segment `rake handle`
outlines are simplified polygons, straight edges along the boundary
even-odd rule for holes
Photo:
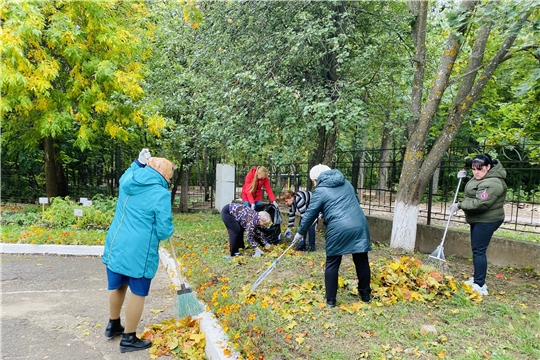
[[[176,255],[175,249],[172,241],[172,237],[169,237],[169,243],[171,250],[172,255],[175,265],[177,276],[180,281],[180,268]]]
[[[440,246],[439,257],[442,250],[443,246],[446,236],[453,213],[450,213],[446,224],[442,239]],[[452,204],[456,203],[457,198],[462,178],[459,178],[458,183],[454,197]]]

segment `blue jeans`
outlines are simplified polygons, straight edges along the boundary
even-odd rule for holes
[[[254,203],[256,207],[262,205],[262,201],[257,201]],[[248,207],[252,206],[251,205],[248,201],[243,201],[243,204]]]
[[[494,232],[499,228],[503,221],[497,221],[499,222],[485,223],[474,223],[470,224],[470,230],[471,246],[473,255],[474,277],[474,283],[481,287],[485,284],[487,269],[487,261],[486,252]]]

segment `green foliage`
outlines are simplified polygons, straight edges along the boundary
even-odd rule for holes
[[[76,226],[77,228],[96,229],[107,229],[112,221],[114,213],[116,202],[115,198],[104,198],[100,196],[92,200],[92,206],[83,206],[70,199],[69,197],[63,198],[52,198],[51,205],[47,207],[43,214],[43,219],[48,226],[58,228],[66,228]],[[78,217],[74,215],[76,209],[83,211],[83,216]]]
[[[0,224],[4,226],[8,225],[29,226],[33,224],[39,224],[42,219],[41,209],[37,207],[29,208],[22,212],[7,210],[2,211],[2,215],[0,219]]]

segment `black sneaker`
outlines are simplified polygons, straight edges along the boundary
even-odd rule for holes
[[[366,303],[370,303],[372,299],[371,292],[371,290],[359,290],[359,296],[360,296],[362,301]]]
[[[312,252],[316,251],[314,246],[308,246],[306,250],[308,252]]]
[[[132,333],[124,333],[122,339],[120,343],[120,353],[131,352],[146,349],[152,347],[152,342],[148,340],[142,340],[137,337],[134,332]]]
[[[105,335],[106,337],[111,338],[116,336],[123,335],[124,331],[124,327],[121,324],[120,319],[115,319],[117,320],[109,320],[109,322],[105,330]]]
[[[327,299],[327,305],[329,308],[333,308],[335,307],[337,302],[336,303],[336,299]]]

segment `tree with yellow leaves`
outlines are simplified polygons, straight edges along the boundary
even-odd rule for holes
[[[140,107],[136,103],[145,94],[141,85],[145,74],[144,60],[149,56],[148,40],[152,35],[151,24],[145,22],[147,11],[144,1],[125,1],[117,0],[95,1],[7,1],[0,4],[1,33],[0,87],[1,91],[0,108],[4,141],[31,149],[42,145],[45,155],[44,159],[47,197],[67,196],[67,187],[60,157],[60,146],[66,133],[75,136],[75,145],[83,150],[92,146],[92,141],[104,135],[121,140],[127,140],[133,136],[133,127],[141,127],[152,134],[158,134],[165,125],[163,118]]]

